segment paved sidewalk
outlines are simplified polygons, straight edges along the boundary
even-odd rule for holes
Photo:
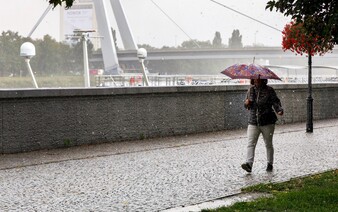
[[[226,131],[193,135],[96,145],[27,153],[4,155],[0,155],[0,211],[158,211],[196,204],[238,193],[242,187],[263,182],[274,182],[285,181],[295,177],[312,174],[338,168],[338,119],[314,121],[314,133],[310,134],[305,133],[305,123],[294,124],[277,126],[274,138],[275,154],[275,170],[271,173],[266,172],[265,148],[262,139],[258,143],[256,151],[256,159],[252,174],[248,174],[240,168],[240,164],[244,161],[246,149],[246,130]]]

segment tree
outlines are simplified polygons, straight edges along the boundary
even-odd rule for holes
[[[223,47],[222,42],[222,40],[220,32],[216,31],[215,34],[215,36],[212,43],[213,47],[217,48],[221,48]]]
[[[138,44],[138,48],[143,48],[147,50],[155,50],[156,48],[148,44]]]
[[[71,57],[73,62],[73,71],[76,72],[83,72],[84,68],[83,67],[84,62],[83,59],[83,43],[82,43],[84,38],[79,39],[79,42],[72,44],[72,53]],[[91,58],[93,53],[93,48],[94,48],[92,43],[88,38],[87,42],[86,40],[87,44],[88,58]]]
[[[282,47],[284,51],[289,50],[296,53],[301,55],[305,53],[309,56],[313,56],[316,54],[322,55],[329,51],[333,49],[334,45],[332,41],[327,40],[319,35],[317,34],[308,33],[305,28],[303,23],[290,22],[292,23],[286,25],[282,33],[283,34]]]
[[[230,37],[229,40],[229,48],[241,48],[243,47],[242,40],[242,34],[241,36],[239,30],[235,29],[237,30],[233,30],[232,35],[231,39]]]
[[[4,32],[4,30],[1,34],[0,39],[0,71],[1,75],[20,75],[20,70],[24,70],[25,69],[25,65],[24,61],[20,56],[20,46],[25,42],[23,38],[17,33],[19,32],[8,31]]]
[[[283,50],[289,49],[297,54],[307,53],[308,57],[308,66],[309,70],[308,77],[308,92],[309,94],[307,100],[307,132],[313,132],[312,115],[312,101],[313,103],[312,94],[312,56],[318,53],[322,55],[333,48],[333,45],[338,43],[338,28],[337,24],[338,16],[338,2],[335,0],[318,0],[314,1],[308,0],[269,0],[265,9],[270,9],[271,12],[274,9],[282,13],[286,16],[291,16],[295,22],[285,26],[283,33]]]
[[[20,57],[20,48],[23,43],[28,41],[34,44],[36,50],[36,54],[30,62],[32,68],[34,72],[41,76],[46,75],[56,75],[65,73],[68,74],[72,71],[75,72],[81,72],[83,69],[83,62],[82,43],[77,41],[73,47],[57,41],[48,35],[46,35],[41,39],[34,40],[30,38],[25,38],[19,35],[18,32],[7,31],[3,31],[0,35],[0,76],[19,76],[28,74],[26,65],[22,57]],[[93,46],[92,43],[88,40],[88,54],[91,58]]]
[[[68,8],[72,6],[75,0],[49,0],[49,4],[51,4],[55,7],[59,5],[60,5],[61,7],[62,3],[66,3],[66,8]]]
[[[309,34],[316,35],[320,36],[322,39],[317,42],[322,43],[333,42],[338,45],[338,27],[337,23],[338,19],[338,0],[315,0],[317,1],[310,0],[270,0],[267,4],[266,9],[270,9],[271,12],[274,9],[282,13],[286,16],[290,16],[294,19],[296,24],[303,23],[304,30]]]
[[[322,37],[316,33],[309,33],[305,27],[303,23],[298,23],[292,22],[286,25],[282,33],[283,35],[282,46],[284,51],[289,50],[297,54],[301,54],[306,53],[308,57],[308,87],[307,110],[307,123],[306,132],[313,132],[313,122],[312,124],[313,116],[313,108],[312,103],[313,105],[312,90],[312,57],[316,54],[322,55],[329,51],[333,49],[334,45],[334,41],[329,41],[324,37]]]
[[[40,75],[49,75],[54,74],[58,72],[60,68],[60,65],[64,63],[67,60],[62,60],[65,58],[60,58],[61,54],[59,50],[59,43],[49,35],[45,35],[41,41],[41,39],[37,39],[34,43],[36,50],[37,55],[36,56],[31,62],[32,66],[36,68],[35,69],[34,71],[38,73]]]
[[[182,42],[181,47],[181,48],[185,49],[189,49],[204,48],[211,48],[212,46],[211,42],[209,40],[207,41],[190,40]]]

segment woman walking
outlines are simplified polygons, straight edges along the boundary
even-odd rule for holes
[[[267,166],[266,171],[273,171],[274,154],[273,141],[273,136],[275,127],[275,123],[277,119],[275,112],[279,115],[283,115],[283,109],[280,101],[276,94],[275,90],[271,87],[267,85],[268,79],[254,79],[252,85],[248,91],[247,97],[245,101],[244,105],[249,111],[249,117],[247,133],[248,139],[246,162],[240,166],[248,172],[251,172],[253,167],[255,152],[256,145],[260,134],[262,134],[265,144],[267,156]]]

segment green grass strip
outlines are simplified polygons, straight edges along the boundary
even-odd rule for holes
[[[280,183],[276,183],[260,184],[242,189],[243,193],[258,192],[274,194],[272,198],[261,198],[251,202],[239,202],[229,207],[224,207],[213,210],[201,210],[205,212],[210,211],[225,212],[232,211],[292,211],[301,211],[308,212],[306,211],[331,212],[338,211],[338,170],[333,170],[327,172],[301,178],[296,178],[286,182]]]

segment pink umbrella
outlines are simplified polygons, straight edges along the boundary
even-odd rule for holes
[[[257,78],[264,79],[272,79],[281,80],[274,72],[267,68],[259,65],[257,64],[252,64],[248,65],[244,64],[236,64],[227,68],[223,71],[221,73],[226,75],[233,79],[259,79]]]

